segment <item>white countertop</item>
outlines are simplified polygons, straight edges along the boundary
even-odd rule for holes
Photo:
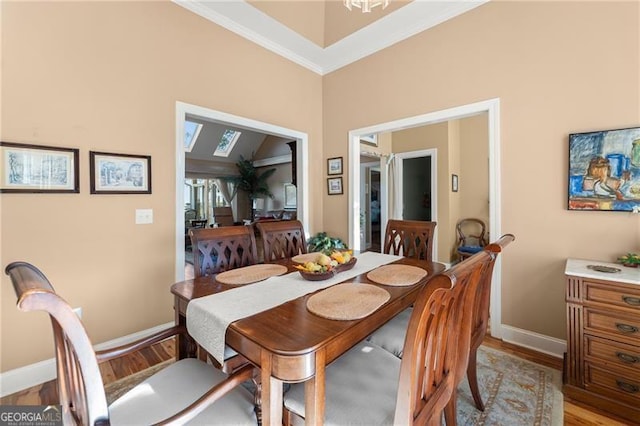
[[[632,284],[640,285],[640,268],[636,268],[626,267],[620,264],[604,262],[595,260],[573,259],[567,259],[565,271],[566,275],[604,280],[615,281]],[[595,271],[587,267],[590,265],[600,265],[619,269],[621,271],[612,273]]]

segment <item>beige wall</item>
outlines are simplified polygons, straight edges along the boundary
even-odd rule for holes
[[[82,306],[86,328],[96,344],[174,320],[170,290],[175,278],[175,102],[181,101],[309,133],[310,158],[322,158],[321,77],[167,1],[157,2],[2,2],[2,82],[1,140],[8,141],[80,148],[80,194],[5,194],[1,195],[2,268],[12,261],[25,260],[38,265],[73,307]],[[5,371],[53,357],[50,324],[43,315],[20,313],[15,306],[15,297],[3,273],[1,283],[1,371]],[[152,195],[89,195],[89,150],[152,155],[153,191]],[[322,197],[310,197],[310,231],[321,230]],[[154,224],[134,225],[136,208],[153,208]],[[320,176],[325,162],[309,161],[310,174]],[[310,190],[317,194],[326,188],[323,181],[310,180]]]
[[[564,267],[566,257],[613,260],[623,252],[640,249],[640,216],[622,213],[567,211],[567,140],[569,132],[637,126],[640,120],[640,69],[639,4],[635,2],[490,2],[474,10],[326,76],[323,83],[325,157],[346,156],[348,152],[347,134],[350,130],[494,98],[500,98],[502,231],[514,233],[517,240],[503,253],[502,280],[502,321],[507,325],[559,338],[565,338]],[[326,198],[323,207],[325,216],[348,217],[347,194]],[[325,221],[325,227],[344,239],[349,235],[346,221]]]

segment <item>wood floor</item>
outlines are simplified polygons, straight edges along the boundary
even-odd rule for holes
[[[175,346],[173,338],[146,349],[120,359],[102,363],[100,367],[105,385],[147,368],[170,358],[175,355]],[[627,421],[617,418],[594,407],[581,405],[565,400],[564,407],[564,424],[570,426],[612,426],[631,425]],[[7,396],[0,399],[0,405],[28,405],[51,404],[57,403],[57,393],[54,380]],[[488,336],[484,341],[485,345],[542,365],[562,371],[562,360],[548,355],[497,340]]]

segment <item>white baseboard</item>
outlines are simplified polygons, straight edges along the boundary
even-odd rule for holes
[[[559,358],[563,358],[564,353],[566,352],[567,342],[563,340],[540,334],[530,331],[509,326],[503,324],[501,327],[501,337],[503,341],[527,348]]]
[[[56,376],[56,365],[55,358],[51,358],[40,362],[4,372],[0,374],[0,397],[6,396],[30,387],[35,386],[54,379]],[[103,350],[112,347],[123,345],[170,327],[174,325],[173,321],[165,324],[157,326],[128,335],[117,338],[94,346],[94,350]]]

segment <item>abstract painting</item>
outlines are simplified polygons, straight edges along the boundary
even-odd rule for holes
[[[586,210],[629,211],[638,212],[640,208],[640,127],[626,129],[608,130],[569,134],[569,175],[568,206],[569,210]]]

